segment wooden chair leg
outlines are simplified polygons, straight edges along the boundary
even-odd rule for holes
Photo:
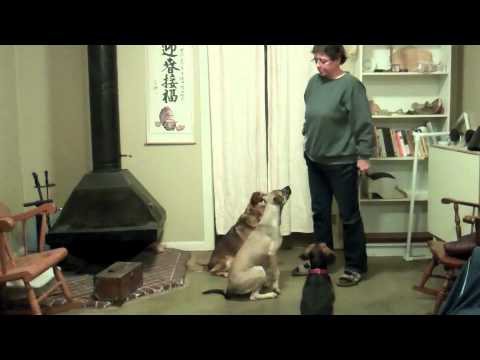
[[[419,285],[413,287],[414,290],[430,295],[436,296],[438,294],[438,290],[430,289],[425,287],[425,286],[428,281],[432,276],[434,268],[438,265],[437,261],[433,258],[427,267],[424,271]]]
[[[437,314],[442,304],[446,299],[451,287],[451,286],[455,279],[455,273],[453,269],[446,269],[446,279],[443,284],[437,296],[434,308],[434,314]]]
[[[61,270],[56,266],[53,266],[53,269],[56,280],[60,283],[65,297],[67,301],[68,302],[72,302],[73,298],[69,288],[66,282]]]
[[[5,282],[4,284],[0,284],[0,312],[4,311],[6,308],[6,304],[3,292],[6,285],[5,286]]]
[[[29,282],[24,282],[27,293],[28,299],[32,310],[32,314],[35,315],[42,315],[41,309],[34,290],[31,286]]]
[[[438,293],[436,297],[433,313],[434,314],[438,314],[439,309],[446,297],[446,293],[444,288],[442,286],[442,288]]]

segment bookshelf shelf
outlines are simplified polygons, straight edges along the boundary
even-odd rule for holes
[[[449,75],[449,73],[447,72],[432,72],[428,73],[410,72],[366,72],[362,74],[364,75],[362,76],[368,76],[368,77],[372,76],[379,77],[377,76],[386,77],[391,77],[389,76],[398,77],[409,77],[413,76],[418,77],[445,76]]]
[[[445,114],[439,114],[437,115],[373,115],[372,118],[375,119],[381,120],[386,119],[392,119],[399,120],[397,119],[406,120],[427,119],[437,119],[441,120],[449,117]]]
[[[404,205],[410,204],[410,199],[360,199],[360,203],[363,204],[378,204],[387,203],[392,204],[390,203],[406,204]],[[425,199],[418,199],[414,201],[417,202],[426,202],[429,200]]]
[[[360,203],[367,204],[372,204],[391,203],[396,203],[407,204],[411,203],[409,198],[404,198],[406,199],[360,199]],[[415,202],[428,202],[428,199],[422,198],[420,198],[415,200]]]
[[[380,158],[376,157],[369,160],[374,161],[412,161],[415,159],[412,157],[382,157]],[[428,158],[420,158],[417,160],[425,160]]]

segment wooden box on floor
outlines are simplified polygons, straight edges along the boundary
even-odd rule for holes
[[[143,267],[142,263],[136,262],[116,262],[95,276],[94,281],[94,295],[97,300],[108,301],[116,303],[123,303],[129,295],[143,285]]]

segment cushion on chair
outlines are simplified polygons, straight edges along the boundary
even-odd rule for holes
[[[455,257],[460,258],[464,260],[468,260],[472,253],[473,249],[477,246],[476,241],[476,234],[475,233],[463,236],[462,236],[460,240],[452,242],[445,243],[445,251],[446,255]]]
[[[45,271],[49,268],[63,260],[67,256],[68,252],[66,248],[58,248],[56,249],[50,250],[21,257],[16,257],[15,262],[16,266],[8,268],[7,274],[0,274],[0,282],[10,281],[20,279],[29,282]]]
[[[442,264],[450,268],[459,268],[464,265],[466,261],[458,258],[447,255],[445,249],[445,245],[448,243],[441,241],[433,240],[428,242],[428,245],[431,251],[433,256]]]

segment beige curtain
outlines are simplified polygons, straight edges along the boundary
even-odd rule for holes
[[[276,45],[268,47],[268,64],[267,68],[268,76],[268,149],[269,161],[268,165],[269,181],[269,189],[278,189],[290,184],[292,194],[282,217],[282,236],[294,232],[311,233],[313,229],[311,214],[307,172],[306,166],[303,157],[303,137],[301,133],[303,125],[305,108],[303,95],[308,81],[316,71],[310,52],[312,45]]]
[[[208,49],[211,123],[212,133],[212,153],[216,232],[224,235],[236,221],[247,205],[250,195],[255,191],[267,191],[266,121],[265,114],[265,82],[264,47],[260,45],[231,46],[223,45],[210,45]]]

